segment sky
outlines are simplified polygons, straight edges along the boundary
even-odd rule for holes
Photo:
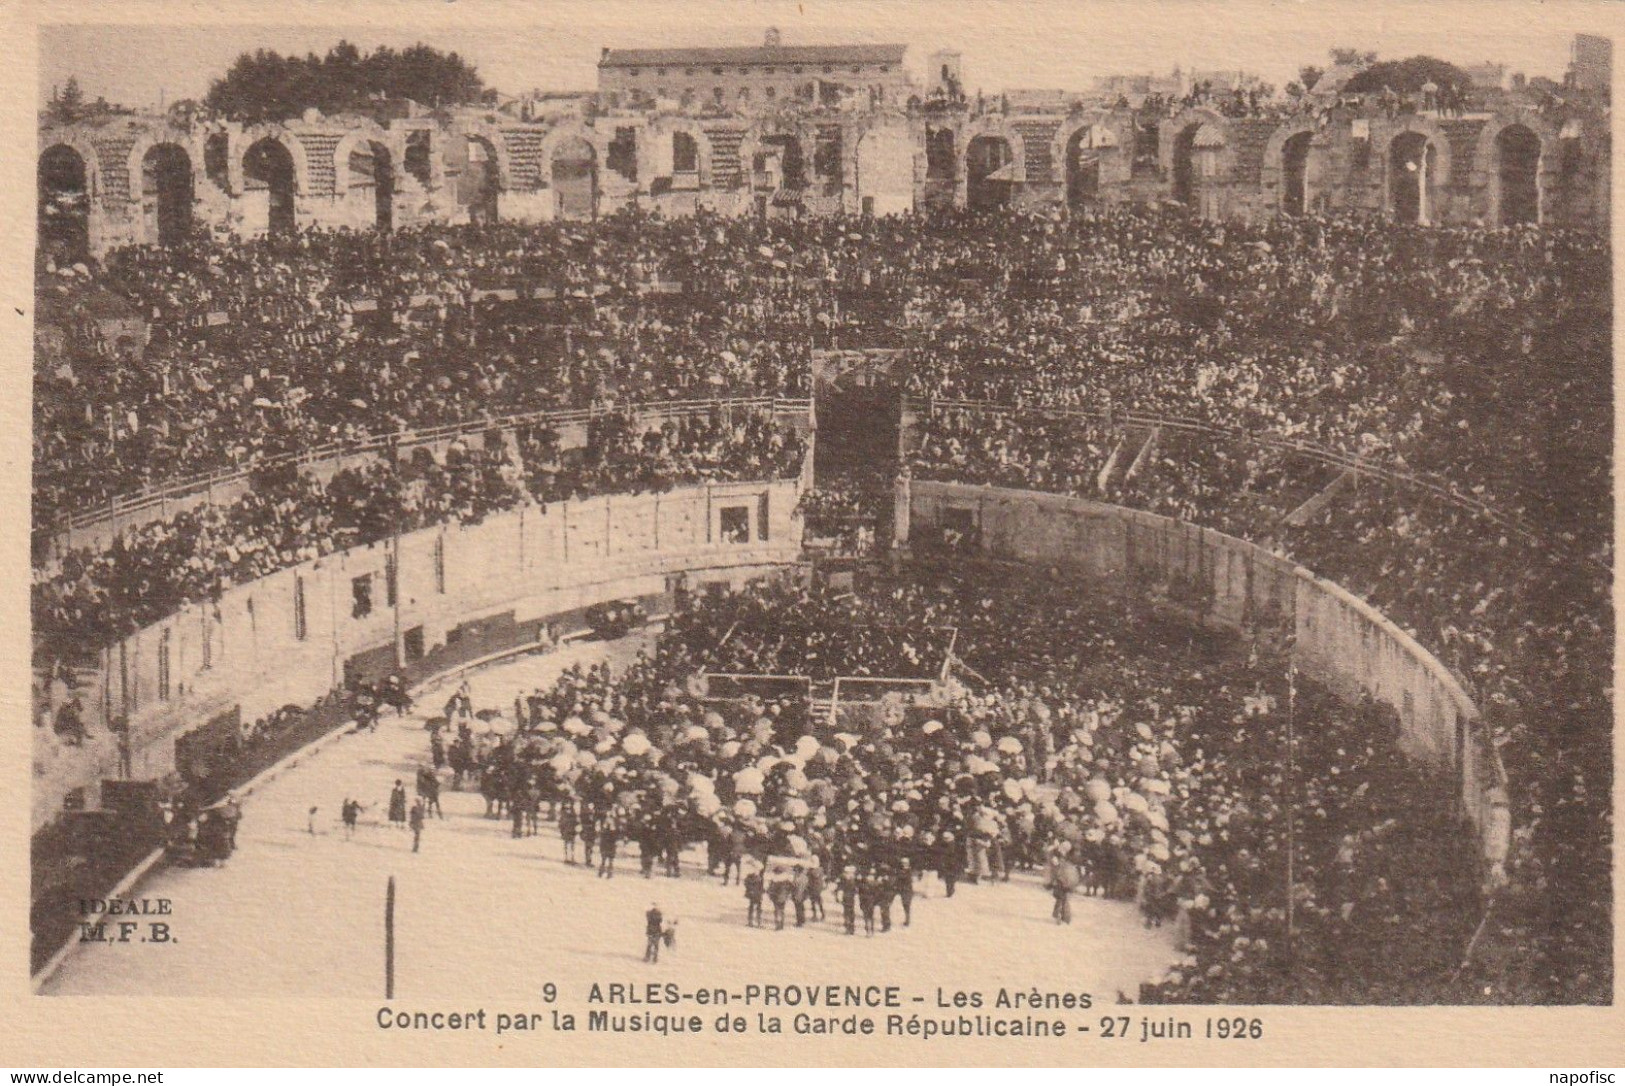
[[[1013,88],[1086,89],[1099,74],[1166,72],[1173,67],[1247,70],[1281,86],[1305,63],[1324,64],[1332,46],[1355,47],[1395,58],[1424,52],[1463,65],[1494,59],[1526,73],[1561,78],[1574,32],[1608,33],[1615,19],[1600,3],[1581,0],[1433,0],[1400,4],[1314,0],[921,0],[555,0],[539,4],[491,0],[397,0],[386,5],[365,0],[316,7],[290,0],[276,4],[277,24],[265,22],[266,5],[213,4],[209,8],[113,3],[56,9],[61,21],[42,26],[39,41],[39,91],[42,102],[72,74],[90,96],[139,107],[201,96],[239,53],[265,47],[283,53],[324,52],[341,38],[367,49],[423,42],[460,53],[477,67],[487,85],[505,92],[593,89],[600,48],[759,44],[765,27],[778,26],[786,44],[901,42],[910,46],[909,64],[918,74],[932,51],[947,48],[962,52],[966,87],[992,92]],[[90,13],[99,23],[69,22]]]

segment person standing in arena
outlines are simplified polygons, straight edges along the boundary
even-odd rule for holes
[[[401,781],[397,779],[391,792],[388,805],[388,818],[391,824],[400,827],[404,827],[407,817],[407,793]]]
[[[417,853],[420,848],[421,839],[425,823],[425,809],[423,801],[419,799],[412,807],[409,818],[409,823],[412,834],[412,852]]]
[[[744,878],[744,895],[747,901],[747,926],[760,927],[763,922],[763,906],[764,888],[762,872],[753,868]]]
[[[646,923],[646,948],[644,958],[645,963],[658,964],[661,943],[665,933],[664,917],[657,903],[652,903],[645,915]]]
[[[558,822],[558,829],[563,845],[565,864],[576,865],[576,838],[578,822],[574,797],[566,796],[559,809]]]

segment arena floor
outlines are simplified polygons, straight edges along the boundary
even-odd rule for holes
[[[1160,974],[1177,957],[1171,930],[1145,931],[1132,904],[1075,897],[1073,926],[1059,927],[1050,920],[1050,898],[1031,875],[998,886],[964,886],[949,900],[933,875],[921,882],[911,926],[871,938],[845,935],[831,894],[830,921],[782,931],[747,929],[742,893],[703,876],[703,852],[688,852],[683,879],[639,877],[636,846],[624,849],[613,881],[564,864],[557,831],[547,822],[538,837],[513,840],[506,821],[486,820],[477,793],[444,793],[445,821],[430,820],[419,854],[412,854],[409,834],[383,823],[388,794],[396,777],[410,783],[428,748],[421,714],[383,720],[375,733],[346,735],[247,797],[236,855],[220,869],[163,869],[132,892],[136,897],[171,900],[173,943],[86,944],[70,956],[42,990],[49,994],[382,997],[384,989],[383,913],[387,878],[397,878],[396,997],[407,999],[536,998],[544,983],[558,984],[561,1002],[582,1006],[590,984],[660,980],[691,986],[826,982],[900,984],[929,999],[937,985],[991,990],[1001,986],[1093,993],[1098,1006]],[[550,654],[522,657],[478,672],[471,678],[475,707],[511,707],[515,694],[546,684],[572,663],[626,662],[653,636],[645,631],[613,643],[577,642]],[[655,967],[643,964],[643,913],[653,901],[678,922],[677,947]],[[354,838],[346,841],[337,814],[347,794],[370,805]],[[424,714],[436,710],[447,695],[430,691],[419,699]]]

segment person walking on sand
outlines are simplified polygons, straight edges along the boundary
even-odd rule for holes
[[[425,806],[422,800],[418,800],[412,807],[409,818],[409,823],[412,834],[412,849],[413,853],[418,853],[425,822]]]
[[[658,964],[661,944],[665,928],[663,915],[657,903],[652,903],[645,915],[646,923],[646,948],[644,958],[645,963]]]
[[[397,779],[391,792],[388,805],[388,821],[397,827],[405,825],[407,818],[407,794],[401,780]]]

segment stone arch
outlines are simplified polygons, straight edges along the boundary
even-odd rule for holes
[[[171,247],[183,242],[192,229],[197,189],[197,164],[189,146],[167,140],[146,142],[145,151],[139,143],[130,156],[136,167],[132,177],[132,200],[139,205],[144,237],[150,243]]]
[[[1306,157],[1313,154],[1314,140],[1320,129],[1314,121],[1307,119],[1296,119],[1282,124],[1272,132],[1265,146],[1261,180],[1266,191],[1275,191],[1277,208],[1283,211],[1304,212],[1312,205],[1313,186]],[[1305,138],[1309,143],[1302,166],[1300,199],[1293,199],[1292,184],[1301,180],[1288,161],[1288,147],[1299,148]]]
[[[43,158],[46,152],[57,146],[64,146],[76,152],[85,166],[87,173],[87,193],[93,202],[100,198],[102,177],[100,155],[95,145],[75,132],[44,133],[38,144],[38,157]]]
[[[1023,182],[1026,176],[1025,144],[1021,134],[1002,117],[991,116],[982,118],[970,124],[961,132],[956,149],[956,177],[961,196],[960,204],[971,207],[973,196],[978,196],[976,180],[970,176],[973,148],[987,145],[978,142],[989,140],[1003,141],[1011,154],[1006,164],[1009,173],[1016,179],[1011,185],[1017,185]],[[1012,187],[1001,198],[1006,199],[1016,190]],[[985,198],[990,199],[995,195],[984,190]]]
[[[279,142],[289,154],[293,164],[294,193],[301,196],[310,194],[310,173],[308,159],[303,143],[290,131],[283,126],[273,125],[260,125],[241,132],[233,150],[234,164],[240,172],[243,159],[249,148],[267,139]]]
[[[1216,218],[1222,213],[1220,192],[1230,179],[1234,164],[1234,141],[1229,122],[1215,111],[1204,107],[1187,110],[1158,128],[1160,170],[1173,200],[1188,206],[1205,218]]]
[[[86,258],[91,251],[92,217],[99,164],[93,148],[83,141],[70,137],[45,140],[37,158],[37,244],[41,252],[53,252],[74,261]]]
[[[1222,138],[1227,156],[1234,145],[1233,134],[1228,120],[1216,111],[1206,107],[1196,107],[1182,112],[1171,119],[1161,123],[1158,130],[1158,160],[1160,169],[1165,179],[1172,178],[1174,171],[1175,145],[1181,134],[1195,127],[1206,125],[1212,126]]]
[[[125,161],[129,179],[129,189],[132,201],[138,201],[142,192],[143,174],[147,155],[153,148],[164,145],[173,145],[185,153],[190,164],[193,177],[193,186],[195,191],[202,162],[202,147],[200,141],[190,134],[170,129],[141,132],[130,147]]]
[[[1546,222],[1552,211],[1552,202],[1561,185],[1561,131],[1534,110],[1519,110],[1513,113],[1496,116],[1486,123],[1476,141],[1470,182],[1472,189],[1485,195],[1484,207],[1487,221],[1493,224],[1503,224],[1502,161],[1502,137],[1511,130],[1520,128],[1528,132],[1538,144],[1537,168],[1533,178],[1535,189],[1534,222]]]
[[[1441,188],[1449,184],[1453,176],[1453,156],[1450,142],[1444,131],[1433,119],[1417,115],[1406,115],[1389,122],[1382,131],[1381,138],[1384,151],[1391,147],[1394,139],[1404,133],[1411,132],[1422,134],[1435,146],[1440,167],[1438,178]],[[1373,123],[1373,136],[1378,136]]]
[[[512,191],[514,174],[510,151],[501,131],[493,125],[481,123],[463,125],[455,131],[466,139],[476,139],[484,143],[493,156],[496,169],[496,181],[499,191]]]
[[[399,140],[391,140],[382,128],[365,128],[350,133],[333,148],[333,195],[340,200],[347,200],[356,189],[371,190],[371,204],[357,210],[371,215],[373,228],[386,233],[395,229],[395,199],[400,191],[401,153]]]
[[[473,130],[462,130],[455,133],[443,151],[443,156],[437,169],[446,172],[443,182],[447,187],[448,204],[460,215],[465,211],[469,221],[476,224],[500,222],[505,185],[500,144],[494,143],[488,134]],[[450,151],[455,151],[458,157],[450,158]]]
[[[301,191],[300,157],[293,154],[289,144],[298,144],[297,140],[280,138],[273,133],[245,139],[241,154],[245,222],[250,233],[281,236],[293,233],[297,228],[298,198]]]
[[[1099,110],[1063,123],[1057,130],[1051,144],[1052,180],[1063,187],[1069,206],[1085,198],[1094,199],[1105,187],[1127,180],[1131,163],[1126,155],[1132,151],[1132,132],[1124,133],[1118,117],[1106,110]],[[1087,176],[1074,176],[1074,145],[1087,133],[1096,151]]]
[[[1426,225],[1440,221],[1439,196],[1447,190],[1452,176],[1452,160],[1450,144],[1442,129],[1430,119],[1412,115],[1398,119],[1383,130],[1382,154],[1383,208],[1391,216]],[[1413,201],[1403,175],[1414,172],[1419,175],[1416,182],[1417,190]]]
[[[561,219],[591,219],[596,217],[606,155],[591,127],[575,124],[566,124],[550,130],[540,145],[539,163],[542,174],[553,194],[554,216]]]

